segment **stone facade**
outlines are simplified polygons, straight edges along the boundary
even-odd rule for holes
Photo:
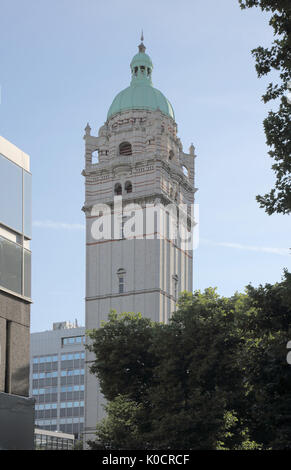
[[[29,392],[29,353],[30,331],[30,304],[19,299],[16,299],[8,294],[4,293],[0,293],[0,339],[2,363],[7,362],[5,367],[1,367],[0,372],[0,391],[11,393],[15,395],[28,396]],[[6,344],[9,337],[9,345]],[[5,391],[5,380],[7,389]]]
[[[34,399],[0,392],[0,450],[34,450]]]

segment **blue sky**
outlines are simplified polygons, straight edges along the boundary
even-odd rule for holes
[[[148,52],[154,64],[153,85],[164,93],[174,107],[179,134],[186,152],[192,141],[196,148],[196,185],[199,189],[196,199],[200,209],[200,244],[194,255],[194,290],[216,285],[219,293],[227,296],[244,289],[245,285],[280,281],[284,267],[291,269],[290,246],[290,217],[279,215],[268,216],[256,203],[255,196],[267,192],[274,183],[262,122],[271,106],[262,103],[261,98],[269,79],[257,79],[251,49],[259,45],[269,46],[273,38],[267,15],[256,9],[241,11],[237,0],[151,0],[145,2],[110,0],[1,0],[0,31],[0,134],[30,154],[33,179],[33,253],[32,290],[33,300],[31,322],[33,332],[51,328],[52,322],[77,319],[84,325],[85,259],[84,215],[81,210],[84,200],[84,182],[81,173],[84,162],[84,128],[89,121],[94,135],[106,119],[108,109],[115,95],[130,83],[129,63],[136,52],[142,27]]]

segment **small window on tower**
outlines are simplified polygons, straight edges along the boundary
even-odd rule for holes
[[[174,154],[173,150],[170,150],[169,155],[169,160],[172,160],[174,158]]]
[[[130,143],[128,142],[122,142],[119,146],[119,154],[122,155],[127,156],[132,155],[132,147]]]
[[[118,289],[119,293],[124,293],[125,289],[125,277],[126,273],[125,269],[121,268],[117,270],[118,282]]]
[[[120,276],[119,279],[119,293],[124,293],[124,277]]]
[[[128,193],[132,193],[132,183],[129,181],[128,180],[125,184],[125,191]]]
[[[120,183],[116,183],[114,189],[114,194],[117,195],[121,195],[122,193],[122,187]]]

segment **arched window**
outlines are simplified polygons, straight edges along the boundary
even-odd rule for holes
[[[132,183],[129,181],[128,180],[125,184],[125,191],[128,193],[132,193]]]
[[[117,270],[118,282],[118,289],[119,293],[124,293],[125,289],[125,277],[126,273],[125,269],[121,268]]]
[[[169,155],[169,160],[172,160],[174,158],[174,154],[173,150],[170,150]]]
[[[117,195],[121,195],[122,193],[122,187],[120,183],[116,183],[114,189],[114,194]]]
[[[119,146],[119,154],[122,155],[127,156],[132,155],[132,147],[130,143],[128,142],[122,142]]]

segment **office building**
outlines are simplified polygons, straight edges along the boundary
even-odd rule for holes
[[[15,449],[25,449],[33,447],[33,400],[29,400],[29,353],[30,331],[31,279],[31,252],[30,248],[31,232],[31,184],[30,159],[28,155],[0,135],[0,448]]]
[[[31,363],[30,378],[30,394],[35,400],[35,426],[45,431],[58,431],[75,435],[76,438],[80,438],[83,432],[84,418],[84,367],[85,349],[84,344],[85,328],[68,322],[53,323],[53,330],[31,333],[31,350],[30,359]]]

